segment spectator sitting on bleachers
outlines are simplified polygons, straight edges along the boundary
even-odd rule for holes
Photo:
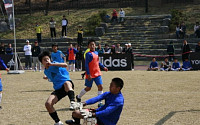
[[[115,48],[115,53],[122,53],[122,48],[119,43],[118,43]]]
[[[179,63],[177,58],[174,58],[174,61],[172,65],[171,71],[180,71],[181,70],[180,63]]]
[[[5,47],[3,42],[1,42],[0,50],[0,54],[5,54]]]
[[[180,39],[180,24],[177,24],[176,29],[176,38],[179,39]]]
[[[186,26],[184,22],[182,22],[180,30],[180,38],[184,39],[185,38],[186,30]]]
[[[152,58],[152,63],[151,61],[150,66],[147,70],[148,71],[157,71],[158,69],[158,64],[155,57]]]
[[[108,44],[105,44],[104,53],[105,54],[110,54],[111,53],[111,49],[109,48]]]
[[[104,49],[100,46],[102,45],[100,43],[96,49],[96,50],[99,54],[103,54],[104,53]]]
[[[161,63],[160,71],[170,71],[171,68],[170,63],[171,62],[169,62],[167,57],[165,57],[164,62]]]
[[[112,45],[111,48],[111,54],[115,54],[115,45]]]
[[[197,23],[194,25],[194,33],[197,38],[200,38],[200,27],[199,22],[195,22]]]
[[[13,55],[13,50],[11,42],[10,44],[9,42],[8,46],[5,51],[6,51],[6,54],[11,55]]]
[[[183,71],[188,71],[192,69],[192,67],[190,61],[188,59],[187,57],[183,63],[182,68]]]
[[[197,46],[196,44],[195,52],[200,52],[200,43],[199,41]]]

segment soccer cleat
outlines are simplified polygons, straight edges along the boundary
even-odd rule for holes
[[[77,102],[81,102],[81,99],[77,97],[79,96],[77,94],[76,98]]]
[[[76,120],[66,120],[65,123],[69,125],[81,125],[79,124],[78,124],[74,121]]]
[[[84,73],[80,75],[82,76],[82,79],[84,79],[85,74]]]
[[[72,101],[69,108],[71,109],[69,110],[74,110],[75,108],[75,104],[76,106],[75,102]]]
[[[55,125],[65,125],[60,121],[54,124]]]

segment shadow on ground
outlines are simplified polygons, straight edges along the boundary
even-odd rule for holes
[[[177,113],[191,112],[200,112],[200,110],[195,110],[191,109],[193,110],[189,110],[177,111],[172,111],[166,115],[166,116],[161,119],[156,123],[154,124],[157,125],[162,125],[168,120],[172,117]]]

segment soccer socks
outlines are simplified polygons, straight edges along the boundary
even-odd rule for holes
[[[56,123],[60,121],[60,119],[59,119],[56,111],[52,113],[49,113],[49,114],[55,122]]]
[[[99,95],[103,94],[103,91],[98,91],[98,95]],[[99,104],[102,104],[102,101],[99,101]]]
[[[69,66],[69,71],[71,71],[71,63]]]
[[[78,96],[78,97],[80,100],[82,96],[86,93],[85,89],[82,89],[79,95]]]
[[[75,103],[75,96],[74,91],[70,90],[68,91],[68,95],[70,102],[74,101]]]
[[[2,95],[1,91],[0,94],[0,104],[1,106]]]
[[[75,64],[73,64],[73,72],[75,72]]]

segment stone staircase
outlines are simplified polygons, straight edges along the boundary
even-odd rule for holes
[[[160,56],[167,55],[166,48],[170,41],[173,41],[175,48],[175,54],[181,54],[181,48],[183,41],[182,39],[176,39],[174,34],[169,33],[169,21],[171,17],[171,15],[165,14],[163,15],[150,15],[134,16],[130,16],[126,17],[124,24],[108,24],[108,27],[105,35],[101,37],[101,43],[103,44],[107,43],[110,45],[120,43],[124,48],[124,44],[128,43],[132,43],[133,53],[135,53],[140,54],[146,56],[144,55]],[[200,39],[190,38],[189,37],[188,42],[192,50],[194,50],[197,43]],[[134,56],[135,61],[150,61],[152,57],[146,57],[135,55],[135,58]],[[158,58],[158,60],[163,60],[163,58]]]

